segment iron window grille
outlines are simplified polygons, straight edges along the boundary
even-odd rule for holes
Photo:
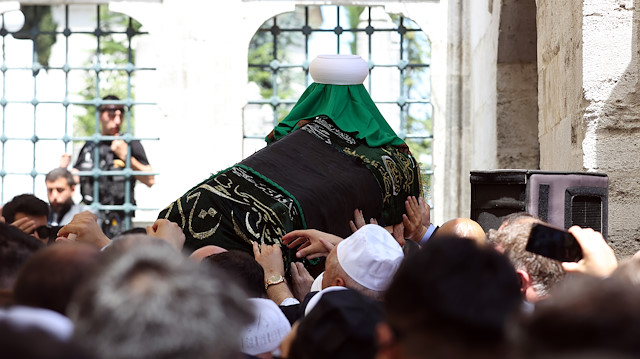
[[[263,136],[283,118],[293,106],[304,89],[310,84],[309,65],[312,60],[313,37],[334,35],[335,47],[324,53],[344,54],[350,39],[366,39],[366,53],[358,53],[369,65],[369,75],[365,81],[365,86],[378,107],[395,105],[396,109],[393,128],[399,136],[406,141],[420,162],[422,175],[423,191],[427,199],[431,198],[431,179],[433,174],[431,148],[432,140],[432,105],[430,101],[429,56],[414,54],[416,50],[430,52],[428,38],[414,22],[402,16],[395,16],[390,24],[378,28],[372,14],[374,7],[364,7],[365,21],[360,15],[360,22],[355,26],[346,23],[344,13],[350,10],[343,6],[299,6],[294,13],[281,14],[270,19],[261,26],[252,40],[249,52],[249,80],[257,80],[262,95],[249,100],[244,114],[243,133],[243,156],[250,155],[252,151],[264,146]],[[374,89],[373,83],[380,69],[397,70],[398,91],[392,99],[389,94],[379,95]],[[382,33],[394,35],[398,44],[396,59],[390,62],[376,61],[375,47],[379,42],[375,36]],[[249,109],[265,106],[271,108],[270,123],[258,123]],[[335,13],[335,26],[318,26],[310,19],[319,12],[326,14]],[[422,106],[421,117],[416,119],[412,114],[412,106]],[[270,54],[261,58],[255,51],[267,47]],[[291,61],[287,55],[297,51],[298,59]],[[427,49],[416,49],[420,44]],[[416,148],[420,149],[422,153],[415,153]]]

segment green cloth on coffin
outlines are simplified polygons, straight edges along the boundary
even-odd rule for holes
[[[304,218],[298,204],[292,196],[267,178],[244,166],[234,166],[210,177],[196,186],[172,203],[159,214],[158,218],[166,218],[178,224],[186,235],[185,248],[191,250],[207,245],[215,245],[231,250],[239,250],[252,253],[252,241],[268,244],[279,243],[280,238],[292,229],[305,228]],[[283,256],[287,265],[292,257],[292,251],[283,249]]]
[[[324,115],[332,119],[338,128],[345,132],[354,133],[357,139],[365,140],[370,147],[377,147],[385,145],[399,146],[404,144],[403,140],[397,136],[381,114],[363,85],[335,85],[312,83],[305,91],[290,112],[275,128],[273,132],[274,140],[278,140],[297,128],[298,121]],[[266,142],[272,142],[268,137]]]

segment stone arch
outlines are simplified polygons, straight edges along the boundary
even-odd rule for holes
[[[500,31],[498,39],[497,70],[497,127],[497,168],[508,168],[538,169],[540,159],[538,138],[537,53],[536,7],[535,0],[518,1],[514,0],[502,0],[500,12]]]

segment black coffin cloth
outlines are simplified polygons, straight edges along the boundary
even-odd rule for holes
[[[340,152],[307,131],[295,131],[244,160],[241,164],[250,167],[273,181],[286,190],[297,200],[302,209],[307,228],[311,228],[334,234],[344,238],[352,233],[348,222],[356,208],[363,210],[364,217],[381,219],[382,212],[381,191],[375,178],[367,168],[359,159]]]
[[[363,141],[338,129],[327,116],[319,116],[312,119],[299,130],[294,131],[232,167],[216,174],[196,186],[172,203],[160,213],[159,218],[166,218],[179,224],[186,235],[185,249],[191,251],[206,245],[215,245],[229,249],[238,249],[252,253],[251,241],[269,244],[279,243],[282,236],[291,230],[312,228],[345,237],[351,234],[349,223],[355,208],[361,209],[366,219],[375,218],[383,225],[401,223],[406,197],[420,194],[419,170],[414,159],[393,146],[370,147]],[[292,251],[284,250],[285,266],[294,257]]]

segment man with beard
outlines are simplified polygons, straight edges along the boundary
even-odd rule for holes
[[[62,226],[68,224],[72,219],[74,215],[87,209],[84,205],[78,204],[74,204],[72,197],[75,190],[76,183],[71,172],[64,168],[56,168],[48,173],[45,178],[48,199],[50,206],[48,221],[49,226]]]

